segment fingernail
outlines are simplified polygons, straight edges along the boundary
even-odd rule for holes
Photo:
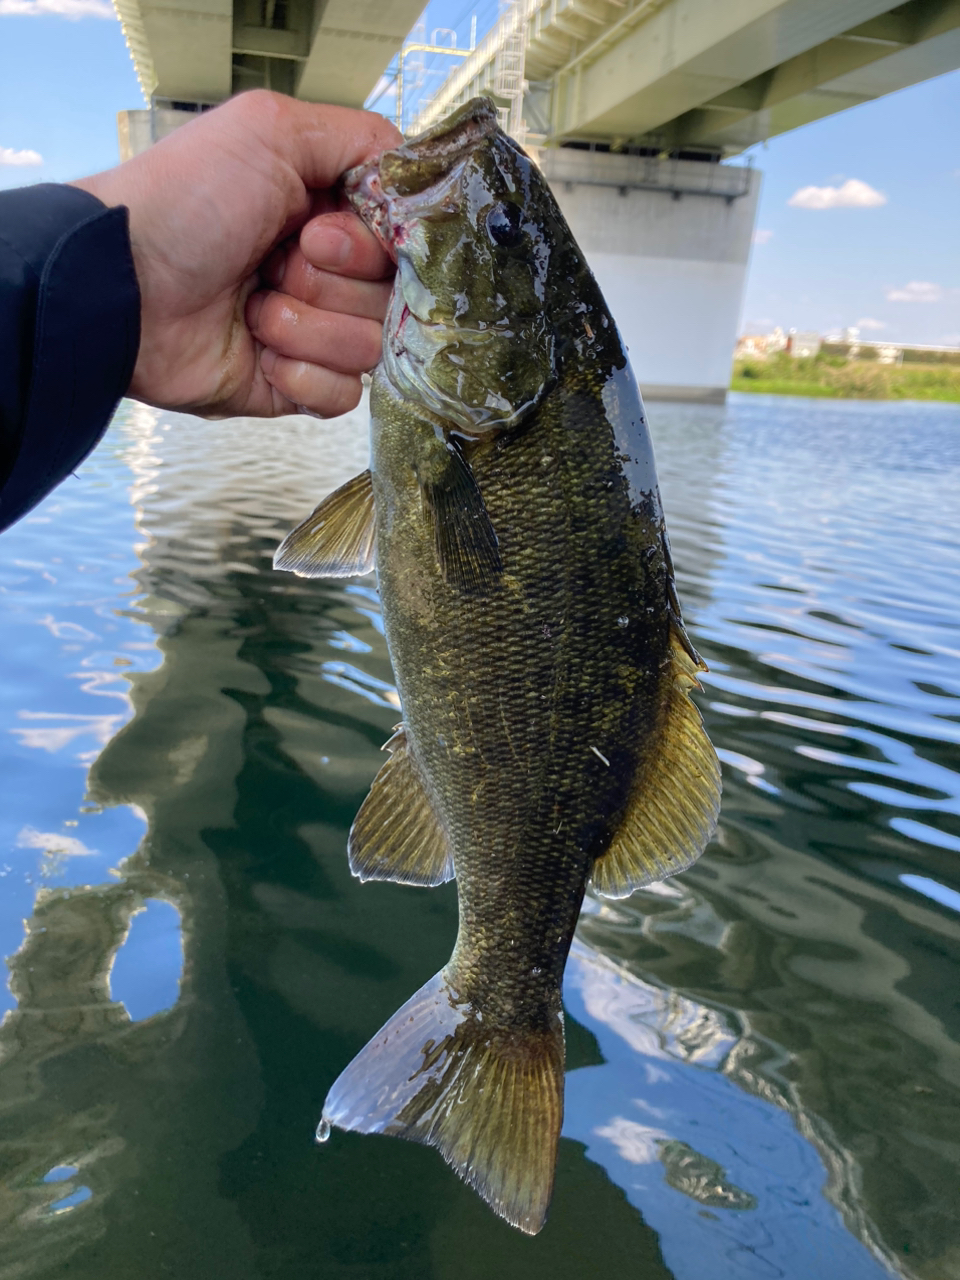
[[[266,347],[261,354],[260,359],[260,364],[262,372],[268,377],[274,370],[278,357],[276,352]]]
[[[341,229],[333,226],[319,226],[314,229],[310,238],[310,259],[315,266],[335,268],[345,263],[351,251],[351,240],[348,234]]]

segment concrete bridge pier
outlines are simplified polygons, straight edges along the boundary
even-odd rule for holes
[[[543,171],[607,299],[627,347],[642,393],[648,398],[723,403],[729,382],[760,186],[760,174],[753,169],[701,160],[672,159],[566,147],[544,150],[539,157]]]

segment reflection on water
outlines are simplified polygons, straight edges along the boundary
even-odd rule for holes
[[[329,1083],[383,1019],[447,959],[456,927],[455,887],[428,892],[352,881],[344,857],[346,829],[377,767],[397,709],[372,582],[316,584],[273,573],[269,563],[278,538],[324,494],[366,464],[362,414],[331,426],[307,421],[208,424],[128,407],[82,473],[0,542],[0,767],[6,786],[0,821],[0,951],[10,957],[0,1036],[0,1277],[399,1277],[580,1276],[608,1271],[643,1277],[959,1277],[960,1053],[957,1048],[960,933],[960,617],[960,413],[952,406],[839,404],[735,397],[725,410],[652,405],[651,418],[682,595],[697,644],[712,667],[700,703],[724,764],[724,809],[718,839],[690,873],[617,904],[589,903],[569,966],[567,1110],[552,1221],[534,1242],[497,1222],[426,1149],[342,1133],[318,1152],[310,1140]]]

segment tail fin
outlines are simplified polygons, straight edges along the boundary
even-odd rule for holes
[[[492,1027],[467,1002],[458,1001],[441,972],[417,992],[363,1049],[334,1083],[326,1100],[317,1138],[326,1138],[332,1125],[349,1130],[390,1134],[436,1147],[454,1170],[506,1220],[528,1234],[536,1234],[544,1223],[551,1195],[563,1109],[564,1039],[560,1010],[549,1014],[542,1031]]]

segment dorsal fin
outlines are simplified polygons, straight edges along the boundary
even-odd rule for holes
[[[390,751],[390,758],[378,773],[350,831],[348,852],[351,871],[361,880],[385,880],[426,887],[442,884],[455,876],[448,839],[436,816],[408,747],[405,731],[401,727],[383,748]]]
[[[275,554],[273,568],[292,571],[302,577],[343,578],[366,574],[374,569],[376,525],[371,473],[366,470],[346,483],[323,500],[310,516],[286,536]]]
[[[661,730],[639,768],[625,815],[608,849],[595,863],[591,882],[594,890],[605,897],[624,898],[638,888],[686,869],[699,857],[716,828],[720,803],[721,780],[719,763],[688,690],[698,685],[697,672],[706,669],[679,628],[671,624],[670,647],[670,686]]]

